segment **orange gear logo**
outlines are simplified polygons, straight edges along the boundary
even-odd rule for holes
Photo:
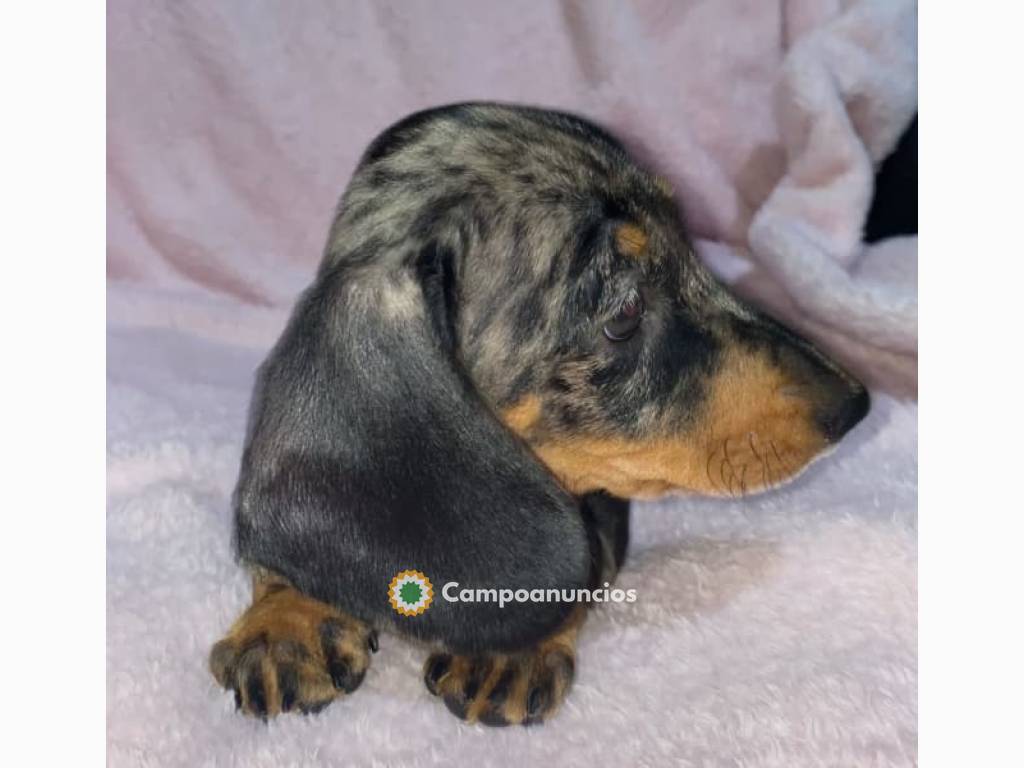
[[[396,612],[404,616],[414,616],[422,614],[429,608],[433,600],[434,593],[432,584],[426,575],[416,570],[406,570],[399,573],[391,580],[388,590],[388,597],[391,605]]]

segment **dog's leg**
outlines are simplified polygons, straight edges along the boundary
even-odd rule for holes
[[[452,713],[464,720],[495,726],[515,724],[530,725],[542,722],[554,715],[569,691],[574,676],[576,639],[586,611],[581,605],[573,613],[563,628],[531,649],[519,653],[464,656],[440,652],[432,655],[425,665],[424,678],[428,690],[441,698]]]
[[[325,604],[304,596],[284,580],[260,569],[253,574],[253,603],[231,628],[226,636],[213,647],[209,660],[210,670],[220,685],[234,692],[237,707],[247,713],[264,717],[295,710],[306,714],[320,711],[338,696],[353,692],[362,682],[370,661],[370,653],[377,650],[377,633],[371,627]]]
[[[613,582],[625,559],[629,538],[629,524],[630,520],[629,501],[613,497],[603,493],[594,493],[584,496],[580,501],[580,509],[590,537],[591,557],[596,566],[591,587],[596,588],[602,587],[604,582]]]
[[[574,677],[577,636],[586,614],[586,604],[580,604],[558,631],[535,647],[519,653],[507,654],[496,653],[465,656],[439,652],[429,657],[424,669],[424,680],[429,691],[442,698],[448,709],[461,719],[496,726],[515,724],[532,725],[548,719],[555,714],[569,692]],[[590,534],[592,559],[594,564],[591,588],[600,589],[604,583],[613,581],[625,557],[629,534],[629,502],[602,494],[591,494],[581,499],[580,509]]]

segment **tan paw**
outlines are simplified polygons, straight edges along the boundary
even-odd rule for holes
[[[571,644],[546,643],[529,652],[513,654],[489,654],[466,656],[436,653],[427,660],[424,671],[425,684],[430,692],[441,697],[448,709],[460,719],[492,726],[502,726],[514,724],[533,725],[549,719],[558,709],[568,693],[574,676],[575,654]]]
[[[247,714],[265,717],[291,711],[317,713],[339,696],[354,691],[362,681],[370,662],[370,653],[377,650],[377,633],[366,624],[347,616],[327,605],[306,597],[287,585],[272,585],[237,621],[226,636],[212,648],[209,659],[210,670],[221,686],[234,692],[237,707]]]

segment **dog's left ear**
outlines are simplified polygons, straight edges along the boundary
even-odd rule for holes
[[[449,595],[464,589],[570,589],[587,587],[592,567],[589,542],[577,505],[522,443],[495,418],[457,361],[458,264],[455,250],[434,243],[410,255],[378,252],[360,264],[326,265],[298,305],[284,334],[259,373],[236,498],[236,543],[240,558],[280,573],[309,595],[334,604],[371,623],[395,622],[406,632],[461,652],[521,648],[552,632],[573,608],[568,602],[450,602],[440,594],[446,583],[459,582]],[[388,586],[394,575],[409,568],[423,572],[433,583],[433,604],[420,616],[399,616],[388,602]]]

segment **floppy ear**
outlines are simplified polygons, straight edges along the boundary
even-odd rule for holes
[[[235,542],[240,559],[279,572],[306,594],[337,606],[370,623],[389,621],[402,631],[462,652],[520,648],[553,631],[573,607],[566,603],[447,602],[441,595],[442,585],[455,580],[461,588],[566,589],[587,587],[592,568],[590,544],[576,504],[526,448],[493,416],[455,360],[456,264],[452,250],[433,244],[406,258],[322,268],[315,283],[300,300],[283,335],[258,374],[235,503]],[[387,601],[390,579],[407,568],[419,570],[431,579],[435,592],[432,606],[419,616],[398,616]]]

